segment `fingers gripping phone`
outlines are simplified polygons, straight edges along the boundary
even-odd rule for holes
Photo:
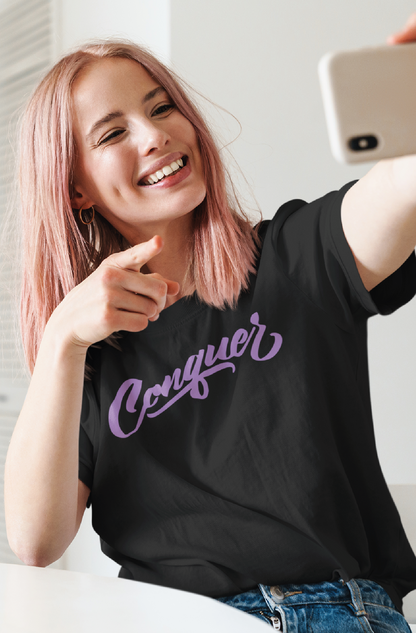
[[[409,154],[416,154],[416,43],[391,46],[383,46],[343,52],[328,53],[319,62],[318,70],[331,149],[334,156],[338,161],[345,163],[356,163]]]

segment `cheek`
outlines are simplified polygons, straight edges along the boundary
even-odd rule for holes
[[[199,155],[200,155],[200,148],[198,138],[195,130],[193,126],[188,122],[189,127],[188,130],[189,137],[190,141],[190,145],[193,146],[194,151]]]
[[[91,175],[97,174],[101,174],[107,177],[112,174],[116,175],[118,171],[124,173],[126,163],[127,164],[131,164],[131,157],[126,149],[126,146],[121,143],[115,144],[106,148],[102,151],[101,155],[97,155],[96,159],[92,164]]]
[[[118,188],[123,186],[126,182],[130,185],[130,179],[134,170],[131,160],[123,149],[113,146],[109,152],[104,151],[100,157],[89,165],[88,176],[89,180],[93,185],[96,191],[103,193],[108,191],[115,187]]]
[[[192,151],[195,166],[199,171],[201,176],[204,177],[203,170],[201,153],[199,141],[195,130],[191,123],[186,119],[186,128],[182,132],[183,136],[181,137],[186,140],[187,144]]]
[[[199,146],[197,136],[195,129],[192,124],[185,116],[178,112],[179,115],[176,120],[175,125],[174,136],[179,139],[183,140],[193,151],[197,151],[199,154]]]

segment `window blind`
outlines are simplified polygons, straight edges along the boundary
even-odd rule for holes
[[[18,116],[24,104],[41,76],[52,62],[52,32],[53,28],[52,7],[52,0],[21,0],[0,9],[0,210],[0,227],[4,237],[2,244],[12,249],[17,242],[11,223],[6,234],[4,226],[7,209],[11,197],[14,175],[14,156],[16,144],[16,127]],[[15,268],[13,260],[9,258],[8,248],[3,248],[0,257],[0,436],[0,563],[15,563],[19,561],[9,548],[6,536],[4,515],[3,482],[5,458],[11,435],[25,396],[28,380],[17,341],[17,308],[15,298]]]

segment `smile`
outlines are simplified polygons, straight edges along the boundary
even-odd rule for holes
[[[169,165],[167,165],[146,177],[139,184],[142,186],[151,186],[163,180],[176,173],[186,165],[188,157],[184,156],[174,161]]]

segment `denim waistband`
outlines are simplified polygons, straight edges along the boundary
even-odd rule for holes
[[[290,584],[271,586],[259,584],[259,588],[270,610],[274,611],[279,606],[285,607],[317,603],[336,604],[350,604],[358,616],[365,613],[364,604],[371,604],[388,607],[395,609],[395,605],[385,590],[379,585],[373,581],[364,579],[357,579],[348,581],[325,582],[312,584]]]
[[[219,601],[245,611],[264,608],[264,601],[272,612],[281,607],[286,607],[316,603],[343,604],[351,604],[357,615],[364,609],[362,603],[388,607],[395,609],[395,605],[385,590],[374,581],[363,579],[356,579],[346,582],[342,580],[331,582],[327,581],[311,584],[284,584],[272,586],[259,584],[257,589],[248,590],[244,593],[216,598]]]
[[[313,629],[317,631],[370,632],[374,630],[373,624],[382,622],[383,631],[394,633],[410,633],[410,628],[403,616],[397,609],[384,588],[374,581],[363,579],[353,579],[348,581],[340,580],[309,584],[284,584],[271,586],[260,584],[255,588],[239,594],[215,598],[221,602],[246,612],[272,625],[274,629],[286,633],[297,631],[304,633]]]

